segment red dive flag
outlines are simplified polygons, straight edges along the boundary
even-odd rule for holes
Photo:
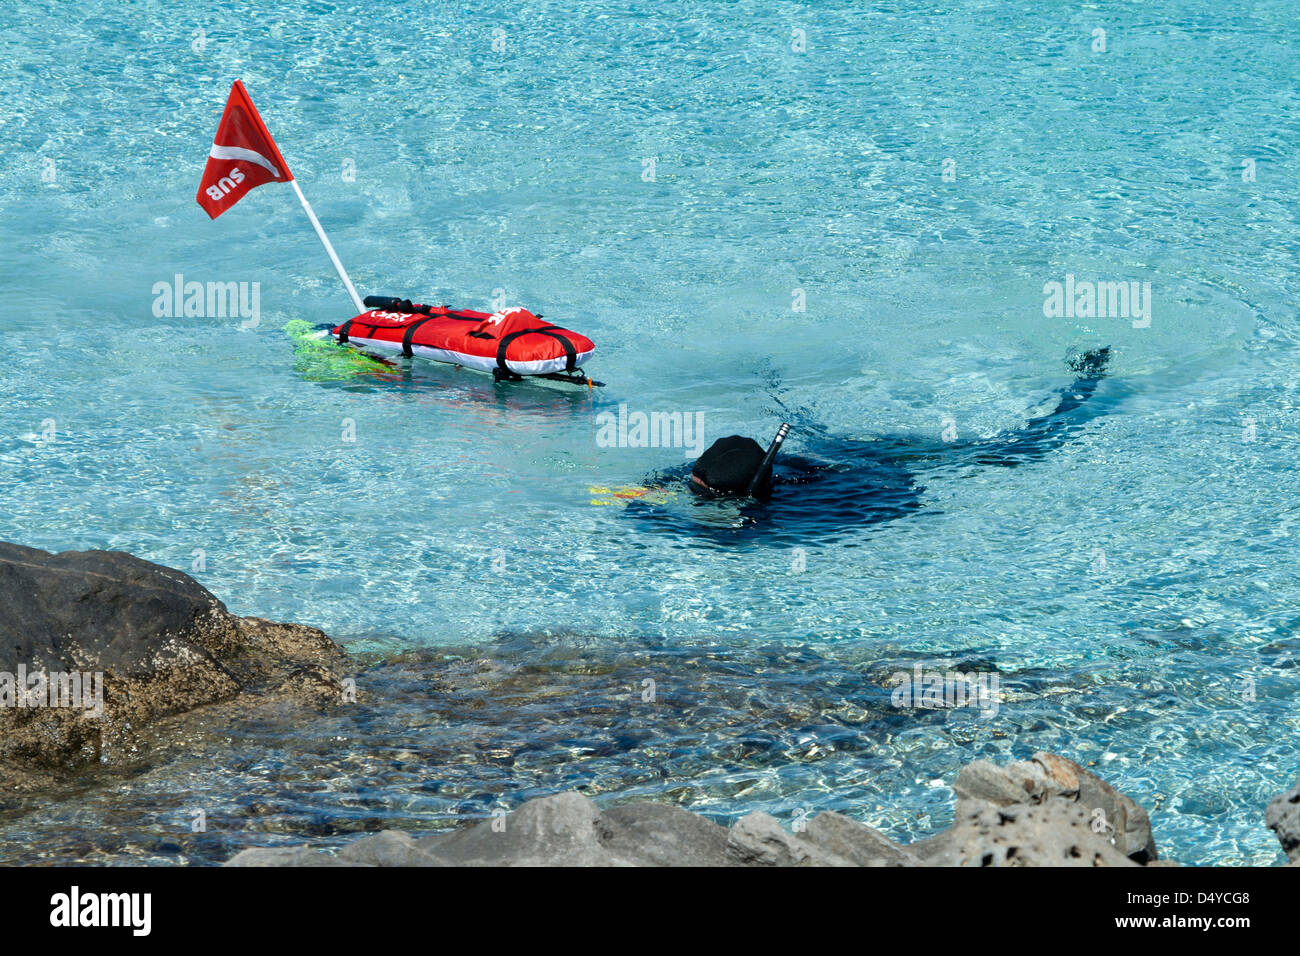
[[[254,188],[269,182],[290,182],[293,177],[241,81],[236,80],[233,85],[212,146],[197,196],[197,201],[213,220],[235,204]]]
[[[271,182],[289,182],[297,196],[359,314],[365,311],[365,307],[308,201],[291,173],[241,81],[236,80],[233,85],[212,146],[196,200],[213,220],[234,205],[255,187]]]

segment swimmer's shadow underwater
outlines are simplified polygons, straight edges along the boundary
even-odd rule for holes
[[[1052,412],[1029,419],[1021,428],[986,439],[944,441],[896,434],[863,441],[829,435],[817,425],[798,428],[805,447],[814,457],[775,454],[784,436],[785,425],[767,454],[754,440],[736,435],[718,440],[694,463],[654,473],[643,488],[623,491],[596,490],[627,501],[625,515],[650,530],[706,537],[720,544],[759,539],[779,545],[831,539],[853,530],[935,511],[926,509],[918,473],[960,472],[973,467],[1012,467],[1036,461],[1071,439],[1077,430],[1106,411],[1107,403],[1091,400],[1112,358],[1110,347],[1089,351],[1067,363],[1078,378],[1057,393],[1060,398]]]

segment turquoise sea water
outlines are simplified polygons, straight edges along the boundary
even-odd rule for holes
[[[380,667],[363,717],[331,716],[289,738],[255,728],[129,785],[0,822],[1,857],[210,861],[239,846],[374,825],[433,826],[544,791],[580,786],[603,799],[663,797],[722,816],[841,809],[909,840],[945,825],[955,771],[968,760],[1053,750],[1089,765],[1152,811],[1161,851],[1185,863],[1273,863],[1280,857],[1262,810],[1300,771],[1294,516],[1300,399],[1296,378],[1297,25],[1292,4],[1050,3],[284,4],[253,19],[239,3],[11,3],[0,15],[0,292],[4,292],[0,538],[49,549],[115,548],[188,570],[237,612],[308,623],[377,658],[427,647],[529,675],[506,686],[444,666],[422,684]],[[649,533],[616,505],[593,506],[591,487],[632,485],[687,458],[684,449],[600,447],[594,417],[606,409],[702,413],[706,436],[770,435],[788,408],[842,437],[988,435],[1017,426],[1067,380],[1066,355],[1102,343],[1116,348],[1104,415],[1039,463],[926,479],[923,513],[805,546]],[[502,296],[594,338],[597,393],[551,385],[494,386],[488,376],[424,363],[355,376],[302,356],[280,329],[291,319],[337,323],[352,309],[290,190],[267,185],[212,223],[193,198],[230,81],[242,77],[360,289],[483,309]],[[883,681],[916,663],[997,669],[1006,696],[997,714],[893,711]],[[1150,327],[1122,318],[1044,318],[1043,284],[1066,277],[1151,283]],[[155,315],[155,283],[185,280],[258,283],[261,320]],[[195,792],[209,794],[214,842],[194,847],[168,838]],[[366,768],[343,801],[337,776],[347,764]],[[245,795],[272,791],[273,826]]]

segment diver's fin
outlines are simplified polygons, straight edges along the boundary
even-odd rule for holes
[[[1068,367],[1085,378],[1099,378],[1104,375],[1111,356],[1111,346],[1106,346],[1088,351],[1072,359],[1067,362]]]

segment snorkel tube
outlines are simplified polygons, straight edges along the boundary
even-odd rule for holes
[[[783,443],[790,429],[790,425],[782,422],[761,464],[750,483],[745,493],[745,497],[753,497],[755,492],[764,482],[771,471],[774,459],[779,449]]]

